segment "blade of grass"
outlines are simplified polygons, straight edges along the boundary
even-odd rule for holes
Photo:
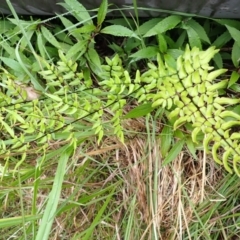
[[[16,217],[0,219],[0,229],[1,229],[14,226],[21,224],[22,224],[23,220],[23,217],[22,216],[17,216],[19,217]],[[40,218],[42,216],[40,215],[34,215],[36,216],[30,215],[26,215],[25,217],[24,215],[24,219],[25,223],[34,221]]]
[[[26,227],[25,216],[24,206],[23,202],[23,198],[21,184],[21,178],[20,171],[18,171],[18,177],[19,189],[20,203],[21,207],[22,223],[23,231],[25,240],[26,239],[27,239]]]
[[[115,191],[115,186],[112,191],[110,193],[103,205],[98,212],[92,223],[89,228],[85,231],[86,233],[84,237],[80,239],[85,240],[91,239],[92,234],[95,228],[102,220],[102,218],[103,214],[107,207]]]
[[[135,210],[136,199],[136,195],[134,195],[134,196],[129,207],[130,214],[127,222],[127,226],[125,232],[124,240],[128,240],[131,239],[131,235],[133,222]]]
[[[57,169],[55,178],[54,179],[53,187],[51,192],[49,195],[49,197],[46,208],[44,211],[44,213],[39,230],[36,237],[36,240],[48,240],[51,229],[56,212],[58,204],[59,199],[60,197],[62,184],[63,182],[66,169],[67,163],[72,152],[72,147],[66,146],[65,146],[60,157]]]
[[[29,47],[35,58],[39,63],[40,66],[40,63],[38,59],[38,57],[27,35],[25,30],[22,25],[15,10],[14,10],[13,6],[9,0],[6,0],[7,3],[9,8],[13,15],[16,20],[19,24],[18,25],[21,30],[21,31],[27,42]],[[18,62],[22,65],[23,69],[24,69],[31,79],[33,84],[36,88],[38,90],[42,90],[43,92],[44,88],[40,85],[42,84],[37,80],[33,76],[26,68],[22,63],[22,61]],[[19,40],[18,47],[17,49],[16,47],[16,51],[19,47],[20,42]],[[20,55],[18,54],[17,54],[18,56]]]

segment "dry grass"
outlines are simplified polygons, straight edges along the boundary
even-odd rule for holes
[[[214,163],[212,159],[208,159],[203,152],[199,151],[195,160],[185,148],[176,159],[166,166],[162,167],[163,160],[161,153],[159,135],[155,132],[148,132],[143,129],[144,124],[143,120],[131,120],[128,124],[134,126],[134,131],[141,130],[138,134],[130,134],[124,146],[112,138],[106,138],[100,146],[89,140],[80,145],[68,166],[68,171],[63,186],[57,214],[54,223],[50,239],[82,239],[81,234],[88,229],[98,213],[112,186],[116,186],[115,192],[100,222],[96,225],[91,239],[126,239],[126,229],[131,226],[128,239],[138,240],[153,239],[194,239],[191,226],[199,221],[204,214],[211,210],[211,205],[207,205],[198,211],[199,206],[205,202],[223,201],[224,197],[218,192],[219,184],[224,178],[223,172]],[[40,178],[37,196],[37,209],[41,212],[46,202],[54,177],[57,159],[45,162]],[[21,215],[19,195],[14,191],[10,191],[3,200],[4,204],[1,212],[2,216],[10,216],[14,206],[14,215]],[[35,178],[30,176],[22,185],[24,213],[28,214],[31,212]],[[208,226],[215,226],[224,215],[213,214]],[[203,227],[198,234],[199,239],[205,239],[203,233],[207,230]],[[11,232],[17,232],[17,228],[11,228]],[[130,216],[134,216],[132,222],[128,221]],[[4,235],[9,237],[5,228]],[[16,235],[20,236],[21,231]]]

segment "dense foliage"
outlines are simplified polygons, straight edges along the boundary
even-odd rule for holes
[[[65,169],[68,159],[74,157],[80,144],[96,138],[98,146],[108,137],[116,138],[124,145],[126,133],[125,124],[128,119],[151,115],[165,123],[160,132],[161,153],[164,158],[163,166],[169,164],[186,147],[194,157],[199,149],[210,154],[217,163],[223,165],[228,172],[240,175],[240,135],[237,127],[240,122],[239,101],[239,90],[240,26],[238,21],[230,20],[195,18],[188,14],[177,14],[162,18],[153,18],[149,20],[122,18],[106,18],[107,13],[114,10],[108,9],[108,1],[103,1],[95,16],[91,15],[77,0],[66,0],[61,5],[73,16],[58,15],[48,20],[20,20],[13,10],[14,17],[0,20],[1,47],[0,118],[1,134],[0,150],[2,179],[14,176],[22,165],[33,156],[38,159],[37,174],[39,174],[42,164],[53,156],[61,155],[58,171],[60,177],[58,188],[51,196],[59,196],[64,174],[60,169]],[[39,232],[38,240],[51,230],[44,231],[44,223]],[[58,152],[50,151],[53,144],[58,146]],[[49,202],[46,212],[51,213],[52,202]],[[49,216],[45,214],[43,219],[47,225]],[[162,134],[170,129],[172,136]]]

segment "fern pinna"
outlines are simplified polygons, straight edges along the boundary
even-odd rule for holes
[[[0,122],[1,126],[1,138],[0,153],[7,161],[11,156],[22,155],[18,165],[26,158],[27,152],[32,148],[31,142],[35,142],[38,151],[44,151],[50,142],[56,140],[68,141],[76,145],[80,129],[78,122],[82,119],[87,120],[85,130],[91,131],[98,136],[99,143],[104,135],[110,129],[105,127],[105,123],[111,123],[113,132],[120,140],[124,142],[124,130],[121,123],[124,107],[129,96],[134,97],[139,103],[150,102],[154,108],[160,107],[165,108],[167,117],[174,122],[173,126],[175,130],[186,123],[190,123],[193,128],[191,135],[193,142],[198,143],[198,133],[204,133],[203,146],[206,152],[211,152],[214,159],[218,164],[223,164],[226,170],[231,173],[235,171],[240,176],[239,164],[240,160],[240,134],[232,131],[232,127],[240,124],[240,116],[232,111],[228,110],[227,106],[239,103],[240,99],[232,99],[219,96],[218,90],[226,87],[228,80],[222,80],[216,83],[216,78],[225,72],[225,69],[214,70],[209,64],[214,55],[219,51],[212,47],[202,52],[197,47],[191,49],[187,46],[184,53],[175,60],[166,59],[159,54],[157,55],[156,64],[149,62],[147,71],[143,73],[137,70],[134,78],[131,78],[129,72],[122,67],[122,62],[117,54],[111,59],[106,57],[106,64],[102,66],[102,71],[99,76],[98,86],[94,86],[88,68],[81,69],[78,64],[65,56],[63,52],[59,51],[59,62],[50,64],[43,59],[44,70],[40,72],[46,83],[45,92],[41,92],[41,97],[27,102],[27,95],[23,87],[16,82],[17,77],[13,76],[2,68],[2,79],[0,100],[1,114]],[[83,136],[91,136],[90,133]]]

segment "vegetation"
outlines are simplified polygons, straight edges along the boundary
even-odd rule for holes
[[[2,206],[1,211],[0,228],[4,239],[210,239],[234,239],[239,237],[239,199],[240,151],[238,127],[240,121],[239,94],[240,24],[236,20],[197,18],[188,14],[173,13],[169,16],[146,19],[138,18],[137,3],[133,9],[134,17],[126,17],[125,12],[109,8],[107,0],[103,1],[98,10],[88,11],[77,0],[66,0],[61,5],[68,11],[68,15],[62,14],[46,20],[19,18],[8,0],[14,18],[4,18],[0,21],[1,47],[1,67],[0,98],[1,116],[0,169],[2,186],[0,194]],[[121,18],[105,17],[113,11],[123,14]]]

